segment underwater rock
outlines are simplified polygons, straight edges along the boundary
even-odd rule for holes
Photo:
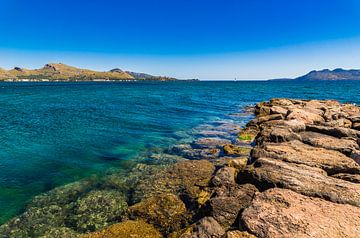
[[[81,238],[161,238],[163,237],[160,232],[155,229],[152,225],[148,224],[143,221],[139,220],[135,221],[130,220],[112,225],[100,231],[95,232],[91,233],[81,236]]]
[[[229,155],[249,155],[251,150],[252,149],[248,147],[244,147],[231,144],[227,144],[223,146],[223,148],[224,154]]]
[[[255,238],[257,237],[245,231],[234,230],[232,231],[228,231],[226,234],[225,238]]]
[[[225,230],[221,227],[213,217],[205,217],[201,219],[196,223],[188,227],[179,233],[182,235],[174,235],[170,237],[189,238],[198,238],[203,237],[220,238],[225,234]]]
[[[161,231],[166,234],[179,230],[187,223],[187,220],[190,220],[189,214],[187,214],[186,206],[179,197],[173,194],[169,193],[161,194],[142,200],[141,202],[129,207],[128,211],[130,218],[135,219],[141,219],[145,220],[150,224],[152,224],[156,227]]]
[[[83,232],[95,231],[115,222],[119,222],[124,214],[127,207],[126,198],[122,193],[115,190],[93,190],[78,200],[75,204],[74,211],[74,215],[71,220],[78,231]]]

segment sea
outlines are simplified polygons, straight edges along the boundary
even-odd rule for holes
[[[22,211],[33,197],[59,186],[92,176],[99,176],[112,170],[127,169],[133,160],[142,156],[149,156],[147,152],[165,149],[179,143],[191,143],[196,137],[194,130],[202,125],[214,125],[224,121],[243,126],[252,118],[241,114],[245,107],[267,100],[280,97],[306,99],[334,99],[344,102],[360,104],[360,81],[327,81],[307,82],[285,81],[202,81],[138,82],[121,82],[31,83],[0,83],[0,225]]]

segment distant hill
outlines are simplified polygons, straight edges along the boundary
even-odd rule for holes
[[[144,73],[130,72],[132,71],[126,71],[126,73],[132,76],[137,79],[142,80],[177,80],[174,78],[163,76],[156,76]]]
[[[339,68],[332,70],[326,69],[317,71],[317,70],[312,71],[305,75],[298,77],[294,79],[273,79],[270,81],[286,81],[290,80],[303,81],[308,81],[329,80],[360,80],[360,70],[350,69],[352,70],[347,70]]]
[[[96,81],[119,80],[143,80],[148,78],[137,77],[135,73],[131,74],[120,69],[116,68],[106,72],[102,72],[86,69],[82,69],[60,63],[50,63],[39,69],[28,69],[17,67],[10,70],[0,69],[0,80],[21,81]],[[174,78],[152,76],[151,80],[169,80]]]

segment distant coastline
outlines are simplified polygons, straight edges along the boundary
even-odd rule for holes
[[[326,81],[347,80],[360,80],[360,70],[353,69],[347,70],[339,68],[333,70],[325,69],[317,71],[318,70],[314,70],[305,75],[295,78],[287,78],[271,79],[268,81]]]

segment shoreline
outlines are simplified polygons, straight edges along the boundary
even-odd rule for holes
[[[360,231],[357,226],[360,222],[360,158],[359,146],[360,136],[360,108],[351,104],[341,104],[335,101],[274,99],[269,102],[263,102],[242,112],[239,116],[250,115],[254,112],[256,116],[244,129],[232,124],[220,123],[216,130],[202,130],[204,136],[189,144],[181,144],[166,150],[167,157],[162,154],[158,159],[158,163],[137,164],[126,179],[115,174],[102,178],[102,182],[87,180],[81,181],[55,189],[35,198],[24,213],[0,227],[0,231],[9,237],[25,237],[30,234],[36,237],[123,237],[130,234],[138,234],[144,237],[244,237],[271,237],[292,234],[305,237],[320,236],[336,232],[344,237],[352,237]],[[227,134],[237,135],[235,139],[225,139]],[[65,206],[70,206],[69,210],[63,210]]]

